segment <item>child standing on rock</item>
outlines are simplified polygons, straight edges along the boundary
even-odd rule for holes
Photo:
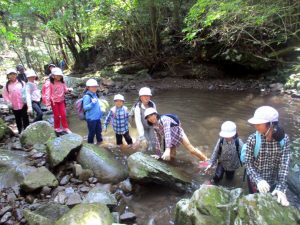
[[[131,146],[132,144],[133,143],[129,133],[128,120],[129,115],[128,110],[126,106],[124,106],[124,102],[125,100],[123,95],[119,94],[118,94],[114,96],[114,100],[115,106],[111,108],[105,120],[104,125],[104,129],[106,130],[108,125],[111,121],[113,129],[116,135],[116,142],[119,146],[123,145],[122,137],[123,138],[124,137],[128,145]]]
[[[50,78],[50,102],[54,117],[54,128],[57,133],[60,133],[64,131],[68,133],[72,133],[70,129],[69,128],[66,116],[65,95],[68,91],[69,92],[73,90],[72,88],[67,88],[66,84],[64,83],[63,74],[60,68],[53,68],[51,72],[53,74]],[[63,130],[61,130],[60,125],[61,124],[63,128]]]
[[[96,135],[97,143],[97,144],[101,144],[103,140],[102,137],[102,131],[101,118],[102,116],[101,107],[99,103],[98,97],[96,92],[99,85],[95,79],[88,79],[86,83],[86,91],[84,92],[83,101],[83,109],[85,113],[85,118],[87,122],[88,130],[88,143],[94,144],[94,138]]]
[[[222,179],[225,172],[226,179],[232,180],[234,178],[235,170],[239,168],[241,164],[239,156],[243,145],[243,141],[238,137],[236,130],[236,124],[231,121],[227,121],[222,124],[220,134],[219,132],[220,137],[217,142],[214,149],[211,159],[208,161],[209,163],[205,170],[206,172],[213,166],[217,163],[217,167],[215,171],[215,174],[210,183],[218,184]]]

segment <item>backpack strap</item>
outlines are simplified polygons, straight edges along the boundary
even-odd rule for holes
[[[219,148],[218,155],[221,155],[223,143],[224,142],[224,138],[220,138],[219,144]]]

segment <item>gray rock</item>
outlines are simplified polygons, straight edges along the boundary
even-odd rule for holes
[[[83,201],[83,203],[101,203],[107,205],[111,207],[113,207],[117,205],[117,201],[114,195],[110,194],[110,193],[103,190],[101,188],[95,187],[88,193],[86,197]]]
[[[65,204],[67,198],[67,194],[66,196],[65,192],[59,192],[55,198],[54,197],[54,202],[61,204]]]
[[[89,144],[84,144],[79,153],[77,160],[85,169],[91,169],[99,181],[105,183],[117,183],[127,178],[128,174],[127,170],[124,165],[117,161],[112,154],[108,151],[100,147]]]
[[[4,120],[6,122],[13,122],[15,120],[15,116],[13,115],[9,115],[5,117]]]
[[[65,192],[67,196],[71,195],[75,193],[74,189],[71,187],[69,187],[65,189]]]
[[[42,194],[46,195],[50,194],[50,193],[52,189],[53,188],[47,187],[49,186],[44,186],[41,191]]]
[[[128,193],[132,192],[132,187],[131,183],[129,179],[127,179],[123,181],[119,184],[119,186],[123,192]]]
[[[7,206],[3,207],[0,211],[0,217],[4,215],[5,213],[10,212],[12,211],[12,207],[10,206]]]
[[[50,140],[46,143],[47,147],[47,151],[49,158],[50,163],[52,167],[56,166],[65,160],[65,159],[72,151],[79,150],[82,144],[83,140],[83,139],[80,135],[72,133],[72,134],[63,135],[63,136]]]
[[[42,167],[37,168],[37,169],[26,176],[25,176],[24,180],[21,185],[21,187],[24,191],[29,192],[33,191],[37,189],[41,188],[45,186],[54,187],[58,186],[58,182],[56,178],[47,168],[43,167]]]
[[[186,189],[186,186],[191,183],[191,179],[187,175],[180,171],[176,168],[164,162],[155,159],[150,156],[140,152],[138,152],[131,155],[127,160],[129,169],[129,175],[131,179],[136,180],[142,182],[153,182],[169,186],[169,187],[177,189]]]
[[[83,170],[81,165],[79,164],[74,164],[73,167],[73,172],[77,178],[78,177],[79,177]]]
[[[67,198],[66,205],[71,206],[75,205],[80,204],[82,200],[81,201],[81,196],[77,193],[73,193],[75,194],[72,194]]]
[[[22,209],[17,208],[15,211],[15,217],[17,221],[21,221],[22,220],[24,216],[23,211]]]
[[[69,182],[70,178],[70,175],[67,175],[63,177],[60,181],[60,185],[65,185]]]
[[[30,225],[53,225],[55,222],[57,220],[63,215],[69,211],[69,208],[60,204],[52,203],[47,203],[47,204],[39,206],[36,210],[32,211],[27,209],[24,209],[24,216]]]
[[[67,213],[62,216],[59,220],[55,222],[55,225],[77,224],[79,225],[90,224],[92,223],[88,222],[92,219],[93,220],[93,224],[110,225],[112,224],[113,220],[109,210],[105,205],[97,203],[92,203],[90,204],[81,204],[77,205],[73,208]]]
[[[90,191],[90,188],[88,187],[84,187],[86,186],[80,188],[80,190],[81,192],[86,193]]]
[[[39,121],[29,125],[22,133],[20,139],[22,145],[25,146],[32,146],[36,144],[44,144],[51,138],[57,137],[56,136],[53,127],[48,122],[44,121]]]
[[[290,145],[290,149],[292,154],[290,165],[287,182],[290,189],[299,196],[300,196],[300,138],[298,138],[293,141],[292,141]]]
[[[4,121],[0,118],[0,140],[1,140],[7,135],[12,135],[11,131]]]
[[[89,169],[83,169],[81,173],[78,178],[83,181],[87,181],[88,179],[94,175],[93,171]]]
[[[12,145],[12,149],[17,150],[22,150],[23,149],[21,143],[18,141],[14,142]]]
[[[75,178],[71,178],[70,181],[71,182],[74,184],[79,184],[83,183],[83,181]]]
[[[11,218],[12,214],[11,212],[6,212],[8,213],[5,213],[2,217],[0,221],[0,224],[4,224],[6,222]]]
[[[123,214],[120,216],[120,221],[122,222],[129,223],[133,223],[136,219],[136,215],[134,213],[130,212],[127,212]]]

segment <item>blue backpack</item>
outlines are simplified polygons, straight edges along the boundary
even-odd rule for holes
[[[258,156],[261,144],[261,134],[257,131],[256,130],[255,137],[255,141],[254,156],[255,160]],[[245,143],[242,147],[242,149],[240,155],[240,160],[244,165],[246,156],[247,143]],[[279,142],[280,144],[282,150],[283,148],[285,143],[284,138]]]
[[[180,121],[179,117],[175,114],[164,114],[160,116],[167,116],[174,120],[176,123],[175,125],[175,123],[171,123],[171,127],[178,126],[179,126],[180,122]]]

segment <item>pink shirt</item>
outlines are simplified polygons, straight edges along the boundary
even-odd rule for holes
[[[59,81],[54,81],[54,84],[50,83],[50,96],[51,102],[61,102],[65,100],[65,94],[68,90],[66,84]]]
[[[44,105],[49,106],[50,106],[50,81],[48,78],[43,85],[42,88],[42,101]]]
[[[25,87],[25,83],[24,82],[22,87],[22,84],[18,81],[17,80],[14,82],[9,82],[8,87],[8,92],[6,88],[7,87],[3,87],[3,97],[6,102],[10,102],[12,105],[13,110],[19,110],[23,108],[24,104],[22,98],[22,89],[24,85]]]

